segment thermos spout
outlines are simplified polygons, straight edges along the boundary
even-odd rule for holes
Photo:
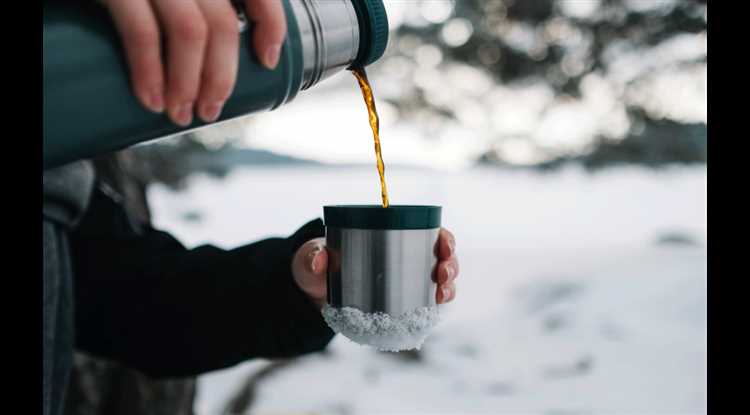
[[[359,40],[360,36],[356,13],[351,1],[345,0],[318,2],[307,0],[292,0],[291,5],[297,19],[302,44],[303,60],[303,77],[301,90],[307,89],[321,80],[349,66],[355,61],[359,47]]]

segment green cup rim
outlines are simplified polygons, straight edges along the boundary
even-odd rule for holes
[[[425,229],[432,229],[441,227],[441,219],[442,207],[434,205],[390,205],[386,209],[380,205],[329,205],[324,207],[324,224],[328,227],[355,229],[392,230]]]

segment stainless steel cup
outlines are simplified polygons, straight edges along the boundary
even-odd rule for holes
[[[333,307],[353,307],[365,312],[383,312],[394,316],[423,307],[436,305],[436,284],[431,277],[437,262],[436,247],[440,225],[441,207],[435,206],[364,206],[324,206],[327,246],[329,251],[328,302]]]

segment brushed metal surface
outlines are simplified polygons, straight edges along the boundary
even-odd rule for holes
[[[432,273],[437,261],[435,250],[439,229],[387,230],[347,229],[328,227],[326,231],[327,246],[330,254],[328,280],[328,303],[335,307],[354,307],[366,312],[382,312],[395,315],[421,307],[435,305],[436,284],[432,279]]]
[[[359,49],[359,26],[355,10],[350,0],[327,0],[323,1],[307,0],[291,0],[291,6],[297,20],[302,42],[303,62],[303,77],[301,91],[306,89],[337,72],[346,68],[355,60]]]

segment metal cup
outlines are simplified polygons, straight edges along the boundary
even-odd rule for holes
[[[387,208],[379,206],[351,206],[324,206],[324,218],[326,226],[326,241],[329,252],[328,293],[328,303],[334,307],[352,307],[368,313],[381,312],[396,316],[423,307],[435,306],[436,284],[431,277],[437,262],[436,249],[440,225],[441,208],[437,206],[406,206],[392,205]]]

